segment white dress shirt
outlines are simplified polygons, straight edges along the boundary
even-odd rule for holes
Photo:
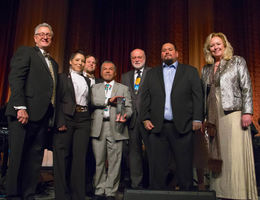
[[[88,90],[89,90],[87,83],[85,79],[81,74],[80,72],[74,71],[74,70],[70,68],[70,72],[74,89],[75,93],[76,104],[79,105],[83,106],[87,106],[88,102],[87,101]]]

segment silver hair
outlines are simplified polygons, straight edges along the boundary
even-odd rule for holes
[[[35,33],[33,34],[37,34],[38,33],[38,29],[41,27],[45,27],[49,28],[50,31],[53,37],[54,34],[52,28],[49,24],[45,23],[42,23],[38,25],[35,27]]]
[[[109,63],[113,65],[115,70],[116,71],[117,71],[117,67],[116,66],[112,61],[107,60],[103,62],[101,66],[101,71],[102,69],[104,64]]]

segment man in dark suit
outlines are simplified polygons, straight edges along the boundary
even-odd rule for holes
[[[144,92],[141,98],[141,116],[145,129],[150,130],[149,141],[149,147],[150,181],[150,187],[153,189],[167,189],[167,178],[169,174],[169,163],[172,151],[176,167],[177,182],[181,190],[190,190],[192,185],[193,139],[192,141],[193,132],[200,129],[201,125],[203,109],[202,89],[200,79],[197,70],[191,66],[178,63],[178,52],[175,45],[171,43],[167,43],[162,46],[161,53],[161,58],[163,62],[162,66],[151,69],[147,74],[146,80],[144,84]]]
[[[145,66],[146,57],[145,52],[141,49],[134,49],[130,55],[131,63],[134,69],[122,75],[121,82],[125,85],[129,87],[131,95],[133,109],[133,113],[129,125],[129,162],[130,172],[131,186],[133,189],[142,188],[143,186],[143,162],[144,162],[142,146],[144,142],[146,151],[148,147],[147,143],[148,135],[145,131],[141,125],[140,114],[139,116],[140,111],[141,95],[143,91],[143,84],[145,79],[146,73],[151,69]]]
[[[47,51],[52,41],[53,32],[50,25],[44,23],[38,25],[35,29],[34,40],[37,46],[33,47],[20,47],[16,52],[11,61],[11,70],[9,76],[9,81],[11,92],[11,96],[7,107],[6,114],[8,117],[8,124],[10,132],[9,139],[10,156],[6,187],[7,199],[35,199],[33,198],[39,175],[47,133],[48,126],[53,125],[53,119],[54,113],[58,65],[52,58],[48,56]]]
[[[95,73],[97,62],[97,61],[95,57],[91,55],[87,55],[86,57],[85,66],[83,70],[83,75],[88,78],[89,78],[91,82],[91,86],[98,83],[102,83],[103,81],[103,79],[95,77]]]
[[[90,142],[88,148],[87,156],[86,161],[86,166],[87,164],[86,171],[86,192],[87,196],[92,196],[94,192],[93,183],[93,178],[95,171],[95,160],[93,152],[92,143],[93,142]],[[83,71],[83,75],[89,79],[91,84],[89,85],[93,86],[95,84],[102,83],[103,81],[103,79],[95,77],[95,72],[97,64],[97,59],[92,55],[87,55],[86,58],[85,65]]]

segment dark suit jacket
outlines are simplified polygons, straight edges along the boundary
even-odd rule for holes
[[[95,76],[95,84],[102,83],[105,81],[101,78],[96,78]]]
[[[134,71],[136,70],[132,70],[123,74],[122,73],[121,83],[129,87],[130,92],[132,101],[132,105],[133,113],[131,117],[129,128],[134,128],[135,124],[140,120],[139,117],[141,102],[141,96],[144,90],[143,89],[144,80],[145,80],[147,72],[152,68],[146,67],[144,67],[139,88],[137,94],[135,94],[134,85]]]
[[[56,126],[59,127],[63,125],[66,125],[65,116],[66,115],[73,116],[75,112],[76,104],[75,92],[74,88],[70,74],[61,73],[58,77],[58,83],[57,102],[57,109]],[[87,97],[88,107],[89,109],[90,105],[91,97],[90,81],[89,79],[84,77],[87,83],[89,92]],[[90,113],[89,115],[89,120],[90,118]]]
[[[9,101],[6,112],[6,115],[16,117],[17,113],[13,106],[26,106],[30,121],[38,121],[42,119],[46,113],[51,102],[53,87],[57,86],[53,84],[53,80],[49,69],[45,59],[38,47],[29,47],[21,46],[16,52],[11,61],[11,70],[9,76],[9,81],[11,92],[10,100]],[[55,83],[57,83],[57,79],[58,67],[57,63],[51,58],[53,68],[55,77]]]
[[[186,133],[192,130],[192,120],[202,120],[203,110],[203,100],[202,87],[200,79],[197,70],[193,67],[188,65],[180,64],[179,62],[177,69],[174,80],[171,93],[171,101],[173,117],[173,121],[177,129],[181,133]],[[141,117],[142,121],[147,120],[151,120],[155,127],[152,129],[152,133],[159,133],[162,127],[164,119],[165,93],[164,81],[163,76],[163,70],[162,66],[158,66],[160,67],[152,68],[148,73],[144,85],[144,91],[141,97]]]

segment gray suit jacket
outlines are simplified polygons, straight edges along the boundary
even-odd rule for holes
[[[92,92],[91,97],[91,101],[94,108],[94,110],[91,117],[92,118],[91,133],[90,137],[99,137],[101,132],[103,121],[104,109],[107,105],[105,102],[105,90],[104,83],[100,83],[92,86],[91,90]],[[126,100],[125,103],[125,112],[128,120],[131,117],[132,113],[132,106],[130,93],[128,87],[116,82],[115,82],[112,90],[111,97],[116,96],[124,96]],[[128,131],[126,124],[122,124],[123,128],[122,127],[122,132],[118,132],[116,128],[116,123],[119,123],[115,121],[116,117],[116,106],[110,106],[110,118],[111,132],[112,132],[115,139],[116,140],[124,140],[129,138]]]
[[[139,93],[135,94],[134,85],[134,71],[136,70],[132,70],[123,74],[121,79],[121,83],[129,87],[129,88],[131,95],[133,109],[133,113],[131,118],[129,128],[134,128],[136,123],[141,120],[139,118],[139,117],[141,102],[141,96],[143,92],[143,85],[147,72],[152,68],[146,67],[144,67],[138,92]]]

